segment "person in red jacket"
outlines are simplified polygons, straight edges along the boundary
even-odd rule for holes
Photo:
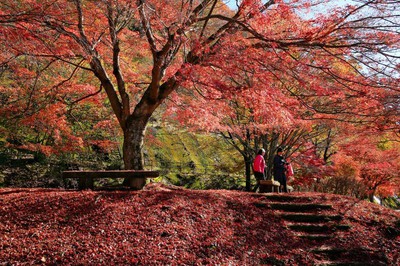
[[[265,178],[265,158],[264,160],[265,151],[264,149],[260,149],[257,154],[253,162],[253,170],[256,180],[264,180]]]

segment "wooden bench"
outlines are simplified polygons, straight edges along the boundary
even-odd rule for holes
[[[260,193],[271,192],[280,192],[280,184],[278,181],[272,180],[259,180],[259,191]]]
[[[78,178],[78,185],[79,189],[94,189],[94,184],[93,180],[96,178],[154,178],[159,176],[159,171],[135,170],[82,170],[78,171],[74,170],[75,171],[65,171],[61,174],[63,178]]]

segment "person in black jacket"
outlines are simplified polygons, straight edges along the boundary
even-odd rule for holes
[[[286,169],[286,164],[287,164],[282,154],[283,151],[282,148],[278,148],[277,151],[277,153],[274,158],[273,165],[274,180],[280,182],[280,191],[287,192],[287,186],[286,181],[287,181],[285,173]]]

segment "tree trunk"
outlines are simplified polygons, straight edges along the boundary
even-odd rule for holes
[[[270,139],[264,144],[267,148],[267,152],[265,156],[266,162],[267,171],[266,178],[268,180],[272,180],[273,178],[273,163],[276,152],[279,142],[279,138],[280,134],[275,132],[272,132],[270,135]]]
[[[149,119],[157,108],[173,90],[177,88],[178,84],[174,76],[160,86],[155,88],[149,88],[145,93],[133,112],[126,120],[123,127],[124,131],[123,158],[126,170],[144,170],[144,160],[142,151],[143,147],[144,138],[148,121]],[[141,178],[129,179],[124,179],[124,185],[127,185],[134,189],[139,190],[143,188],[146,181],[145,177]]]
[[[124,131],[123,156],[124,164],[126,170],[144,170],[144,163],[142,150],[143,144],[148,118],[144,117],[140,117],[135,119],[131,119],[127,125],[126,129]],[[143,178],[125,179],[123,184],[132,188],[136,190],[142,189],[144,187],[146,180],[144,176]]]
[[[377,187],[373,188],[369,191],[369,196],[368,194],[369,201],[373,203],[374,202],[374,198],[377,188],[375,188]]]
[[[245,163],[245,167],[246,183],[246,191],[250,191],[251,189],[251,169],[252,163],[251,158],[244,156]]]

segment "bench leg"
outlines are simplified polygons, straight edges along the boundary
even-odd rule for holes
[[[130,178],[127,180],[128,186],[132,189],[136,189],[136,190],[141,188],[145,186],[146,182],[146,177],[144,176],[142,177]],[[125,184],[125,179],[124,181],[124,186]]]
[[[267,193],[274,192],[274,187],[271,185],[260,185],[259,188],[260,189],[259,192],[262,193]]]
[[[78,186],[80,190],[87,189],[93,189],[94,187],[93,182],[93,178],[89,177],[80,177],[78,182]]]

